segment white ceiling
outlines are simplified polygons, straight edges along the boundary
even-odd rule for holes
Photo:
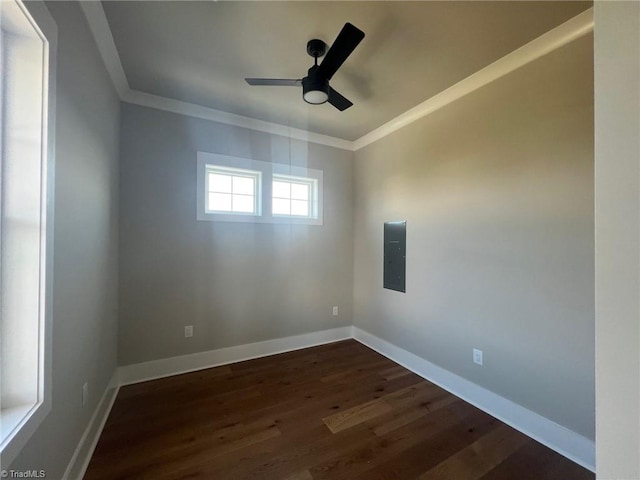
[[[301,2],[189,1],[102,1],[103,6],[123,69],[131,89],[240,115],[352,141],[357,139],[589,8],[592,2],[568,1],[528,2],[524,1],[370,2],[305,1]],[[313,62],[306,52],[306,42],[312,38],[319,38],[330,44],[347,20],[365,32],[366,37],[332,79],[331,86],[354,102],[354,106],[341,113],[328,104],[313,107],[303,102],[300,89],[293,87],[250,87],[244,81],[245,77],[302,78]]]

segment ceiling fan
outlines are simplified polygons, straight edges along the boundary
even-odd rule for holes
[[[342,112],[354,104],[328,85],[329,81],[365,36],[363,32],[350,23],[346,23],[331,46],[327,52],[327,45],[322,40],[312,39],[307,44],[307,53],[314,58],[314,64],[308,71],[307,76],[301,79],[278,79],[256,78],[244,78],[248,84],[254,86],[302,86],[304,100],[311,104],[320,104],[328,102]],[[318,66],[318,58],[324,56],[326,52],[326,56]]]

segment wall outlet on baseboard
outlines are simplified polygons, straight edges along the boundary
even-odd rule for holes
[[[193,337],[193,326],[185,326],[184,329],[184,337],[187,338]]]
[[[332,313],[333,316],[338,316],[338,306],[333,306]]]
[[[483,351],[478,349],[473,348],[473,362],[481,366],[483,365]]]
[[[89,389],[88,382],[85,382],[82,387],[82,408],[83,406],[84,408],[88,401],[89,395]]]

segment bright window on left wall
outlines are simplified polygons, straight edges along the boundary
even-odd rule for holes
[[[0,358],[0,451],[4,464],[9,464],[51,409],[51,316],[53,217],[52,213],[53,161],[53,119],[55,64],[56,26],[43,2],[29,2],[27,6],[19,0],[1,0],[0,5],[0,114]]]

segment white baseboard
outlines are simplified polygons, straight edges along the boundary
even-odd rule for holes
[[[315,346],[352,338],[353,326],[347,326],[321,331],[225,348],[120,367],[115,372],[84,433],[80,440],[63,476],[63,480],[79,480],[83,478],[118,393],[121,386],[242,361]]]
[[[83,478],[120,387],[126,385],[286,352],[352,338],[439,386],[586,468],[595,472],[595,442],[513,402],[444,369],[420,357],[375,336],[357,327],[347,326],[316,332],[163,359],[120,367],[116,371],[78,445],[64,474],[64,480],[77,480]]]
[[[120,386],[204,369],[257,358],[352,338],[352,327],[348,326],[304,334],[225,348],[124,366],[119,368]]]
[[[63,480],[79,480],[83,478],[90,461],[119,390],[119,386],[118,370],[116,369],[86,429],[83,434],[63,476]]]
[[[511,401],[442,368],[410,352],[377,337],[357,327],[353,327],[353,338],[372,349],[480,409],[591,471],[595,473],[595,442]]]

